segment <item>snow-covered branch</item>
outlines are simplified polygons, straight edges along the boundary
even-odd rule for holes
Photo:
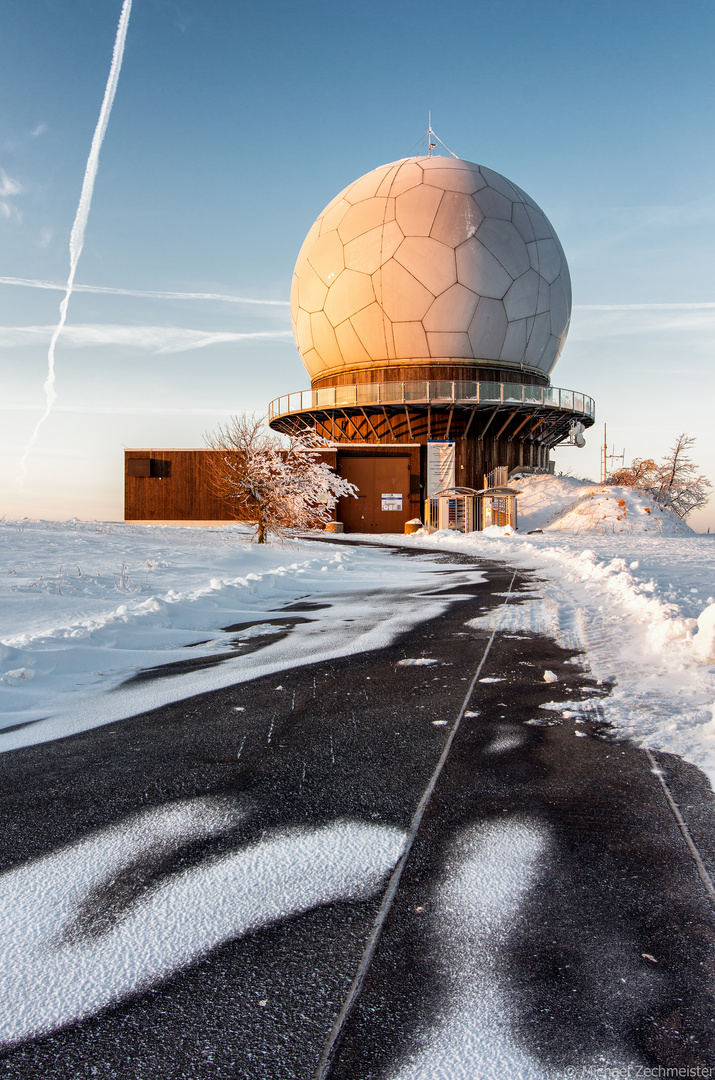
[[[312,431],[289,438],[287,444],[265,430],[263,418],[243,413],[203,436],[207,445],[214,452],[209,463],[209,478],[215,493],[232,507],[237,518],[256,521],[256,540],[262,544],[269,533],[281,534],[290,529],[311,528],[327,524],[332,518],[335,507],[340,497],[355,496],[356,487],[337,475],[322,458],[322,451],[328,444]]]

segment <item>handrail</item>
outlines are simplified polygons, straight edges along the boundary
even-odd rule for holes
[[[269,422],[287,414],[318,409],[336,409],[370,405],[446,404],[483,405],[525,404],[530,406],[559,409],[595,419],[595,403],[590,397],[572,390],[549,386],[504,382],[455,380],[420,380],[418,381],[354,384],[301,391],[282,396],[271,401],[268,408]]]

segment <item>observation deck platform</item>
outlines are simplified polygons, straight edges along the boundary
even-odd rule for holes
[[[276,398],[270,403],[268,412],[269,426],[290,435],[310,426],[331,440],[380,442],[421,441],[432,438],[442,439],[475,437],[483,439],[489,430],[494,437],[529,439],[551,448],[567,437],[574,423],[580,422],[586,429],[595,423],[595,404],[592,398],[575,391],[549,386],[508,382],[456,380],[419,380],[354,384],[301,391]]]

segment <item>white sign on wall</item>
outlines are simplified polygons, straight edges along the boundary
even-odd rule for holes
[[[381,498],[381,509],[384,511],[402,511],[402,493],[382,493]]]
[[[427,442],[427,497],[441,490],[455,486],[455,451],[456,443],[452,441],[435,441]]]

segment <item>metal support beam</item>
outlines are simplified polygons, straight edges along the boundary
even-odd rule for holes
[[[382,408],[384,416],[391,434],[394,443],[397,441],[394,432],[389,415],[386,410],[384,406]]]
[[[431,439],[431,403],[428,403],[427,416],[427,436],[428,440]]]
[[[454,405],[450,406],[448,420],[445,437],[445,440],[449,441],[449,436],[451,424],[454,412]]]
[[[509,424],[516,414],[518,410],[514,410],[499,430],[495,436],[498,439]]]
[[[380,440],[379,436],[376,430],[364,408],[361,408],[361,411],[373,433],[378,443]]]
[[[409,414],[408,410],[407,405],[404,405],[404,409],[410,438],[410,441],[414,441]]]
[[[363,436],[360,430],[349,415],[343,410],[342,413],[345,418],[352,426],[356,432],[359,439],[366,441]],[[348,433],[346,429],[346,436]]]
[[[482,442],[484,437],[492,422],[494,420],[500,409],[500,406],[497,406],[493,411],[485,427],[481,433],[479,437]]]
[[[522,428],[529,422],[530,416],[528,413],[522,422],[514,431],[509,437],[508,441],[511,442]]]
[[[468,432],[475,415],[477,411],[477,406],[474,406],[471,411],[471,413],[468,421],[462,436],[462,440],[466,439]]]

